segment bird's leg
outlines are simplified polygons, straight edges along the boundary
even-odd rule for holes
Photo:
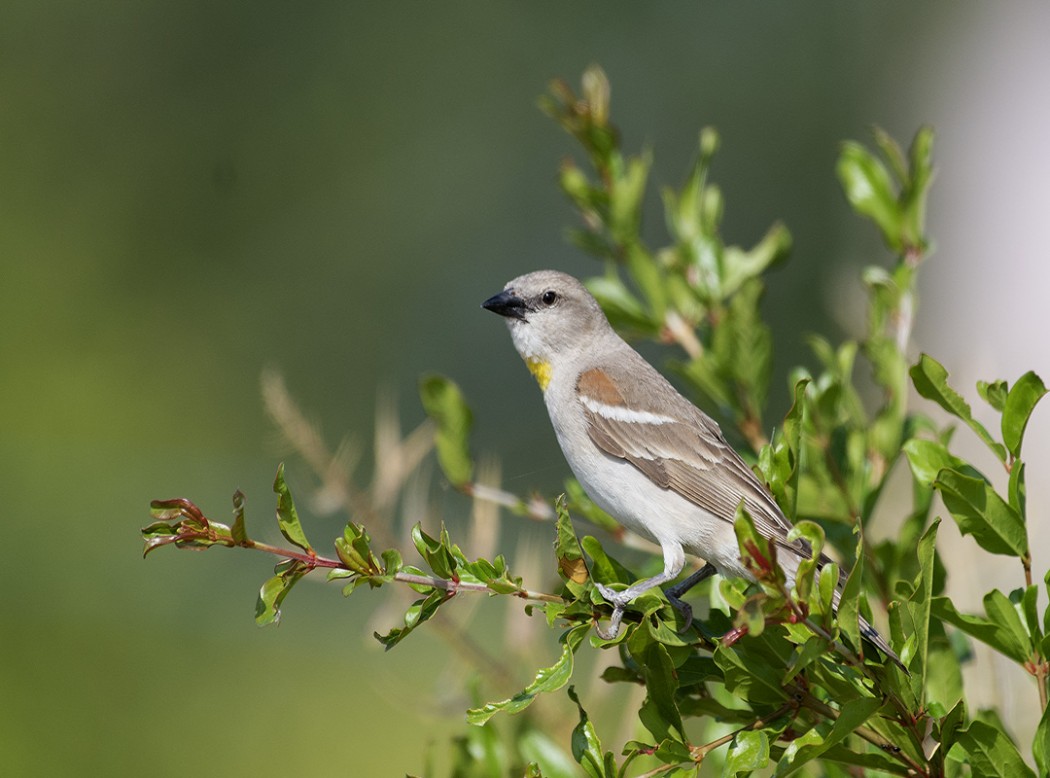
[[[693,615],[691,606],[680,598],[695,585],[717,573],[716,569],[712,564],[708,563],[679,583],[666,590],[665,594],[672,605],[683,617],[685,623],[680,631],[685,632],[691,626]]]
[[[664,557],[664,569],[660,574],[634,583],[622,591],[616,591],[600,583],[595,584],[604,599],[614,606],[608,631],[597,628],[598,635],[604,639],[612,639],[617,636],[626,605],[647,590],[671,581],[679,575],[684,565],[684,550],[680,544],[671,541],[661,543]]]

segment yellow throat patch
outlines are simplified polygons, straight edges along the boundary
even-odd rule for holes
[[[546,390],[551,380],[552,370],[550,363],[533,357],[529,357],[524,360],[530,372],[535,378],[542,392]]]

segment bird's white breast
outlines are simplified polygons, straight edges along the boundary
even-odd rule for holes
[[[628,461],[608,455],[590,440],[582,407],[574,383],[555,374],[544,396],[559,444],[572,471],[588,495],[604,510],[629,529],[658,543],[668,542],[680,544],[689,552],[713,564],[724,574],[735,575],[745,574],[739,561],[739,550],[732,524],[714,516],[674,491],[660,487]]]

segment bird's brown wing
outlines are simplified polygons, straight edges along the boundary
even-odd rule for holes
[[[756,528],[762,535],[808,557],[809,551],[804,542],[787,543],[785,538],[790,526],[773,497],[724,438],[718,425],[680,395],[646,363],[642,362],[649,373],[641,382],[636,373],[627,376],[599,368],[584,372],[578,380],[577,387],[591,440],[608,455],[628,461],[661,487],[674,491],[720,519],[732,523],[741,500],[752,517]],[[641,391],[641,384],[651,387],[652,380],[659,380],[671,394]]]
[[[588,370],[579,377],[577,389],[591,440],[606,454],[628,461],[661,487],[672,490],[719,518],[731,523],[742,499],[758,531],[778,545],[808,558],[812,550],[802,539],[788,544],[785,538],[790,526],[773,497],[725,439],[717,424],[684,398],[633,350],[626,360],[628,368]],[[863,616],[858,620],[862,635],[908,672],[888,643]],[[843,569],[835,596],[836,608],[847,575]],[[832,560],[821,554],[821,567]],[[664,391],[652,392],[655,381]]]

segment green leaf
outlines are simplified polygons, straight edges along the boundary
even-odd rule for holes
[[[964,690],[960,657],[970,650],[967,638],[960,632],[953,630],[951,636],[947,632],[947,627],[938,619],[932,619],[930,625],[930,635],[926,674],[926,704],[931,716],[942,717],[962,701]],[[954,642],[963,644],[961,651],[956,649]]]
[[[597,731],[579,700],[574,688],[570,686],[567,694],[578,707],[579,721],[572,733],[571,746],[573,756],[591,778],[614,778],[617,773],[616,763],[612,752],[604,751]]]
[[[286,560],[275,567],[275,575],[264,583],[259,592],[256,607],[255,619],[258,626],[265,626],[271,624],[279,624],[281,616],[280,608],[284,599],[297,582],[311,570],[306,564],[298,560]]]
[[[233,496],[233,505],[234,521],[231,527],[231,536],[234,542],[239,545],[244,544],[249,540],[246,533],[244,505],[245,505],[245,496],[240,490],[236,490]]]
[[[453,486],[461,486],[469,482],[473,474],[473,463],[469,450],[469,435],[472,425],[472,414],[459,388],[450,378],[431,373],[420,380],[419,390],[422,403],[427,414],[436,424],[435,441],[439,463],[446,477]]]
[[[675,697],[678,687],[674,664],[665,646],[653,640],[647,632],[639,629],[633,632],[627,643],[630,654],[641,668],[647,692],[647,698],[640,712],[642,722],[653,736],[657,743],[669,738],[680,742],[684,741],[684,728]]]
[[[760,594],[748,598],[738,610],[734,623],[752,637],[758,637],[764,633],[766,621],[766,613],[764,607],[767,598]]]
[[[566,238],[568,242],[585,253],[591,254],[600,259],[614,259],[617,251],[604,234],[598,234],[585,229],[567,229]],[[577,206],[583,208],[578,202]],[[609,320],[613,321],[612,315]],[[563,178],[563,187],[565,186]]]
[[[715,349],[720,351],[723,364],[729,367],[737,386],[737,395],[743,398],[740,402],[743,411],[754,417],[753,421],[761,426],[760,412],[764,406],[769,387],[772,358],[772,336],[769,328],[760,317],[760,302],[766,286],[758,279],[752,279],[743,283],[729,303],[729,316],[715,330],[713,337]],[[739,354],[748,354],[749,358],[745,360],[739,358]]]
[[[898,181],[903,182],[908,180],[909,176],[908,166],[900,146],[895,139],[881,127],[875,126],[872,130],[874,139],[886,162],[889,166],[894,178]]]
[[[992,382],[978,381],[977,386],[978,393],[992,408],[1001,413],[1004,409],[1008,390],[1007,382],[1001,380]]]
[[[724,267],[722,284],[723,292],[727,296],[737,291],[746,281],[759,276],[786,259],[791,250],[792,240],[790,233],[783,224],[775,223],[767,232],[760,242],[747,252],[736,246],[726,246],[724,254]]]
[[[439,539],[435,539],[422,530],[421,524],[417,522],[412,528],[411,535],[417,551],[436,575],[441,578],[448,580],[454,577],[457,566],[457,562],[451,550],[447,531],[442,523]]]
[[[959,734],[955,746],[965,751],[969,758],[969,763],[974,775],[979,775],[983,778],[1035,778],[1035,773],[1026,765],[1016,747],[1003,731],[988,723],[979,720],[972,722],[967,729]]]
[[[882,704],[881,698],[859,697],[844,703],[840,707],[840,714],[826,735],[794,750],[790,748],[785,752],[785,757],[778,765],[775,775],[779,777],[793,774],[806,763],[820,756],[831,747],[841,742],[878,711]]]
[[[144,539],[144,547],[143,556],[145,557],[153,551],[167,545],[174,544],[178,547],[179,536],[177,532],[177,527],[170,524],[166,521],[159,521],[140,529]]]
[[[943,501],[964,535],[970,534],[982,548],[991,553],[1020,557],[1028,555],[1028,540],[1024,521],[1014,508],[1002,499],[986,481],[946,468],[938,476],[933,485],[941,492]]]
[[[795,651],[781,682],[786,685],[815,661],[828,653],[828,644],[822,637],[814,635],[804,642],[799,649]]]
[[[145,540],[144,557],[157,548],[173,544],[178,548],[205,549],[213,545],[234,546],[236,542],[230,527],[207,519],[196,505],[188,500],[180,498],[171,500],[156,500],[151,502],[151,515],[159,520],[140,530]]]
[[[532,774],[539,778],[576,778],[578,771],[574,759],[550,736],[528,722],[524,729],[517,734],[516,745],[522,759],[535,764],[538,771]],[[468,729],[474,731],[493,726],[489,724],[484,727]],[[506,776],[507,770],[498,773]]]
[[[671,768],[661,772],[660,778],[697,778],[697,767],[693,762],[692,754],[687,746],[676,741],[665,741],[657,746],[653,756],[657,761],[665,765],[675,765]]]
[[[567,631],[562,638],[563,646],[561,656],[553,665],[538,671],[532,683],[515,695],[502,701],[489,703],[479,708],[470,709],[467,713],[467,719],[469,723],[477,725],[484,724],[495,714],[501,712],[509,714],[517,713],[528,707],[539,694],[552,692],[563,687],[572,676],[574,665],[574,654],[590,628],[590,624],[581,624]]]
[[[788,698],[788,692],[782,684],[782,673],[777,669],[782,663],[747,661],[742,653],[720,642],[713,655],[714,661],[724,674],[726,689],[737,696],[752,703],[773,704],[779,705]]]
[[[493,726],[470,728],[465,736],[455,738],[453,774],[459,778],[480,778],[496,775],[506,775],[510,767],[509,755],[497,729]]]
[[[592,536],[585,536],[581,541],[581,546],[586,554],[591,559],[590,570],[592,579],[610,585],[616,583],[629,583],[636,580],[635,576],[612,557],[608,556],[597,539]]]
[[[374,637],[388,650],[397,645],[419,626],[431,618],[436,612],[439,607],[450,599],[451,595],[443,590],[433,589],[423,598],[415,601],[406,611],[404,618],[404,626],[394,628],[384,635],[374,632]]]
[[[737,508],[734,523],[734,528],[743,563],[757,580],[784,583],[786,579],[782,570],[777,563],[776,546],[756,530],[753,520],[742,501]]]
[[[793,392],[794,401],[783,422],[781,429],[774,433],[771,443],[764,447],[759,459],[765,478],[786,516],[795,516],[797,511],[797,499],[801,457],[801,435],[804,424],[805,394],[810,381],[805,377],[795,382]]]
[[[837,164],[836,171],[848,201],[856,212],[869,218],[878,226],[887,245],[896,252],[902,249],[901,230],[903,218],[889,173],[881,162],[860,144],[848,140],[843,144]]]
[[[931,610],[936,539],[940,521],[939,519],[933,522],[920,539],[917,551],[919,566],[919,573],[915,580],[915,590],[908,604],[912,631],[915,641],[915,649],[908,666],[912,673],[912,689],[916,699],[925,704],[925,696],[929,637],[929,625]]]
[[[947,754],[953,745],[959,732],[962,731],[963,724],[966,718],[966,706],[964,701],[959,700],[937,725],[937,739],[940,744],[941,754]]]
[[[1029,371],[1022,376],[1010,389],[1005,401],[1002,418],[1002,430],[1003,440],[1007,448],[1014,457],[1019,457],[1025,429],[1035,406],[1048,391],[1041,380],[1034,372]]]
[[[699,151],[688,176],[678,193],[668,187],[663,190],[664,208],[669,233],[676,238],[681,248],[695,253],[695,247],[712,233],[718,219],[705,218],[704,195],[709,188],[706,183],[711,160],[719,144],[717,132],[711,128],[704,128],[699,137]],[[695,259],[695,255],[687,254],[686,259]]]
[[[282,462],[278,467],[272,490],[279,496],[276,512],[279,528],[286,539],[310,554],[314,553],[306,537],[297,514],[293,498],[284,478],[284,465]]]
[[[370,547],[370,537],[362,525],[348,523],[344,528],[343,538],[337,538],[335,544],[337,555],[343,563],[353,572],[363,576],[369,576],[382,573],[381,567]]]
[[[948,597],[934,597],[931,602],[931,613],[937,618],[954,626],[963,632],[988,645],[1017,662],[1023,663],[1031,657],[1027,640],[1022,640],[1009,624],[1002,624],[984,617],[959,613]]]
[[[525,774],[526,778],[576,778],[580,771],[576,769],[576,762],[564,749],[563,745],[538,727],[538,725],[527,720],[523,729],[516,734],[516,744],[523,760],[534,765],[534,772]],[[490,723],[483,727],[469,727],[469,731],[483,730],[487,727],[491,727]],[[498,775],[508,775],[509,765],[507,770],[501,771]]]
[[[1005,596],[999,590],[995,589],[985,595],[983,599],[984,608],[990,621],[1010,634],[1012,644],[1021,647],[1020,654],[1028,658],[1034,651],[1035,647],[1027,629],[1012,599]],[[1020,595],[1020,590],[1014,594]]]
[[[821,617],[821,622],[825,629],[830,629],[834,611],[833,605],[835,593],[841,579],[841,574],[837,563],[831,562],[821,568],[817,581],[819,600],[819,608],[817,612]]]
[[[764,768],[769,765],[770,757],[769,741],[767,735],[761,730],[745,730],[737,733],[727,754],[723,775],[733,776]]]
[[[821,756],[822,763],[832,762],[860,767],[872,771],[877,775],[885,774],[905,776],[912,775],[910,769],[899,761],[892,759],[883,753],[875,752],[861,752],[847,745],[838,744],[826,750]]]
[[[1050,637],[1050,603],[1049,603],[1043,614],[1043,631],[1049,639]],[[1050,570],[1048,570],[1044,577],[1044,583],[1049,599],[1050,597]],[[1050,656],[1050,652],[1044,651],[1044,656]]]
[[[933,179],[932,152],[934,133],[931,127],[923,126],[916,133],[909,150],[909,177],[900,177],[904,185],[899,199],[903,213],[902,238],[906,248],[924,249],[926,244],[925,237],[925,219],[928,190]]]
[[[787,537],[789,543],[801,538],[809,544],[811,551],[809,558],[804,558],[800,560],[795,577],[794,589],[799,600],[805,602],[809,600],[815,573],[822,554],[826,539],[824,529],[817,523],[807,520],[801,520],[790,528]]]
[[[597,300],[612,323],[633,331],[654,332],[659,328],[654,318],[639,299],[628,290],[621,278],[612,271],[607,275],[588,279],[586,283],[587,288]]]
[[[557,516],[556,528],[555,554],[557,559],[559,575],[566,583],[574,596],[579,597],[584,591],[589,575],[581,546],[571,521],[563,495],[556,500],[555,508]]]
[[[1025,472],[1025,463],[1020,460],[1015,460],[1010,470],[1008,482],[1008,499],[1010,505],[1023,520],[1026,515],[1026,495]]]
[[[947,384],[948,372],[944,367],[930,356],[922,354],[918,363],[911,368],[909,372],[916,389],[921,396],[935,402],[948,412],[966,423],[985,443],[1001,461],[1006,462],[1006,448],[992,438],[985,427],[973,418],[968,403]]]
[[[837,621],[840,629],[848,638],[854,649],[859,651],[862,645],[859,624],[860,611],[859,607],[862,594],[864,552],[862,539],[858,537],[854,566],[849,573],[842,591],[837,611]]]
[[[647,151],[638,156],[629,158],[622,174],[611,180],[609,190],[609,210],[608,227],[615,241],[622,245],[631,246],[639,240],[638,232],[641,220],[641,209],[652,159],[652,154]],[[648,266],[655,269],[655,264],[649,261]]]
[[[976,477],[980,474],[966,462],[951,454],[943,442],[916,438],[912,438],[904,444],[903,449],[915,478],[920,483],[926,486],[932,486],[940,472],[946,468],[960,472],[972,477]]]
[[[1038,610],[1039,586],[1034,584],[1024,589],[1018,589],[1010,593],[1010,601],[1020,608],[1023,614],[1028,633],[1036,643],[1041,640],[1043,633],[1039,619]]]
[[[1033,755],[1041,775],[1050,775],[1050,706],[1047,706],[1044,710],[1038,726],[1037,726],[1033,743]]]

